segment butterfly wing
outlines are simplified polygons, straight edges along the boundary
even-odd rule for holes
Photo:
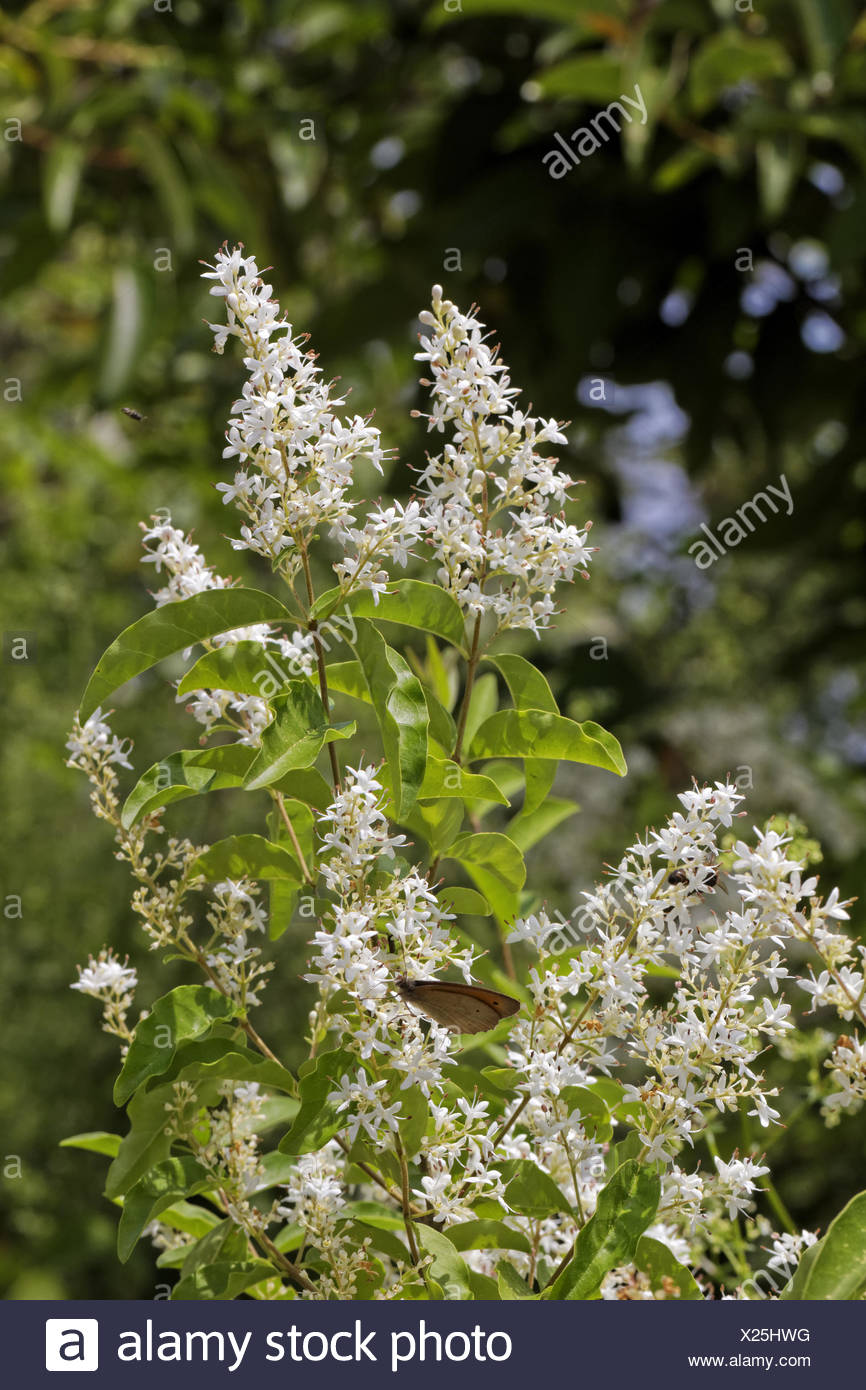
[[[410,981],[403,979],[398,982],[398,988],[403,998],[436,1023],[462,1033],[477,1033],[489,1031],[503,1018],[511,1016],[520,1010],[519,1001],[497,991],[480,986],[437,981]]]

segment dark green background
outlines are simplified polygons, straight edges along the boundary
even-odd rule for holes
[[[356,0],[65,4],[38,1],[0,19],[2,377],[3,632],[29,634],[29,661],[0,666],[7,731],[3,789],[3,895],[21,895],[23,918],[2,920],[0,1154],[19,1155],[23,1176],[1,1180],[0,1286],[10,1298],[153,1296],[155,1275],[147,1250],[122,1269],[113,1256],[115,1213],[100,1195],[103,1160],[56,1147],[70,1132],[119,1126],[109,1097],[117,1047],[99,1032],[97,1005],[68,992],[75,965],[107,940],[142,968],[141,1004],[168,985],[133,924],[124,869],[112,860],[106,828],[89,817],[84,780],[63,768],[63,738],[92,663],[118,630],[148,609],[136,521],[167,504],[219,569],[265,584],[268,578],[220,538],[235,526],[209,485],[228,476],[220,457],[225,416],[243,378],[237,356],[213,357],[203,318],[220,316],[198,273],[225,237],[255,251],[295,325],[311,332],[327,376],[339,375],[401,453],[386,488],[405,494],[425,447],[413,354],[418,314],[436,280],[464,306],[475,299],[534,409],[572,421],[565,467],[587,481],[574,516],[594,518],[599,547],[591,585],[575,585],[557,630],[536,653],[568,714],[598,719],[621,738],[632,770],[625,782],[583,769],[563,781],[584,807],[530,867],[552,904],[570,905],[639,830],[666,815],[691,777],[752,780],[747,825],[775,811],[799,816],[825,847],[824,880],[860,892],[864,821],[864,397],[866,189],[866,32],[852,0],[717,1],[471,0],[434,5]],[[776,1063],[790,1130],[753,1137],[730,1129],[724,1143],[767,1143],[780,1190],[798,1222],[821,1226],[863,1182],[863,1117],[826,1132],[809,1101],[807,1065]],[[194,738],[161,673],[116,698],[115,728],[135,738],[138,769]],[[557,129],[566,135],[637,81],[652,114],[557,182],[541,163]],[[772,519],[705,574],[686,553],[702,519],[715,524],[783,472],[792,488],[795,512]],[[305,999],[297,987],[304,942],[284,939],[266,1013],[268,1036],[296,1061]],[[171,822],[207,839],[226,832],[237,805],[219,799]],[[587,401],[588,380],[605,380],[606,408]],[[604,636],[608,659],[592,660],[591,640]],[[125,404],[148,416],[140,425],[119,413]]]

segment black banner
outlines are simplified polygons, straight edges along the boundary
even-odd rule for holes
[[[478,1303],[153,1302],[33,1302],[0,1304],[4,1384],[16,1390],[57,1384],[55,1376],[71,1370],[91,1377],[89,1384],[120,1390],[141,1386],[190,1387],[284,1385],[328,1387],[410,1387],[414,1390],[522,1387],[590,1385],[683,1387],[737,1380],[740,1374],[793,1385],[848,1378],[861,1357],[863,1310],[857,1303],[706,1302]]]

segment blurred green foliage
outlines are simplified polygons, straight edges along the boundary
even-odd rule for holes
[[[568,714],[599,719],[622,740],[632,771],[621,787],[585,768],[562,782],[584,809],[553,852],[537,851],[536,878],[564,907],[645,824],[666,814],[687,780],[739,776],[754,819],[795,812],[824,847],[822,876],[857,894],[866,822],[864,695],[866,422],[861,387],[866,329],[866,27],[853,0],[525,0],[237,0],[221,5],[195,0],[37,0],[0,16],[2,381],[3,705],[8,724],[3,782],[0,1158],[10,1155],[1,1185],[0,1285],[9,1297],[154,1297],[154,1270],[146,1252],[122,1268],[114,1261],[114,1213],[99,1201],[102,1160],[56,1147],[67,1133],[117,1126],[109,1097],[115,1045],[95,1032],[96,1008],[67,991],[76,963],[107,940],[143,967],[142,1000],[176,982],[144,956],[104,827],[89,818],[84,785],[62,766],[64,735],[93,661],[115,633],[147,608],[135,522],[162,505],[196,533],[216,567],[265,583],[218,538],[227,524],[216,497],[224,421],[241,379],[237,359],[209,356],[208,301],[196,261],[239,239],[266,265],[289,318],[311,334],[328,375],[339,375],[401,453],[387,487],[404,493],[424,452],[423,430],[413,421],[415,317],[435,279],[464,305],[476,298],[535,409],[572,421],[566,468],[587,479],[579,514],[593,516],[601,548],[591,585],[574,587],[556,635],[536,652]],[[798,1223],[821,1226],[860,1187],[866,1130],[860,1117],[827,1134],[793,1061],[779,1077],[790,1128],[767,1139],[780,1190]],[[191,734],[163,679],[118,697],[117,729],[135,739],[138,768]],[[637,84],[649,114],[558,181],[542,163],[552,143]],[[707,572],[697,570],[687,545],[784,472],[794,500]],[[296,987],[304,943],[286,943],[271,1000],[275,1037],[289,1062],[304,1018]],[[226,808],[210,797],[189,832],[209,840],[226,833]],[[9,634],[28,634],[28,661],[9,661]],[[723,1142],[759,1143],[744,1130]]]

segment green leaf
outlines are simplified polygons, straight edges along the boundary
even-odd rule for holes
[[[548,20],[568,25],[570,29],[577,25],[579,32],[582,10],[587,9],[591,20],[598,15],[623,13],[617,0],[592,0],[588,5],[587,0],[532,0],[532,15],[537,20]],[[527,14],[527,0],[471,0],[471,13],[473,17],[484,14],[502,15],[513,14],[522,18]],[[430,9],[425,16],[427,25],[432,28],[465,18],[465,9],[452,6],[443,6]],[[590,31],[594,37],[595,32],[591,27]]]
[[[401,1108],[398,1120],[401,1139],[407,1156],[411,1160],[419,1153],[425,1135],[430,1114],[427,1099],[419,1088],[414,1086],[401,1089],[397,1081],[390,1090],[389,1097],[390,1104],[399,1101]]]
[[[379,1229],[395,1231],[404,1229],[404,1221],[402,1216],[393,1209],[380,1202],[368,1199],[349,1202],[341,1209],[343,1213],[364,1224]]]
[[[219,1261],[197,1269],[194,1273],[179,1280],[172,1291],[172,1301],[185,1300],[227,1300],[236,1298],[252,1286],[267,1280],[279,1278],[274,1266],[264,1261]]]
[[[553,713],[559,713],[558,707],[547,680],[538,669],[524,658],[515,654],[500,654],[496,656],[489,656],[484,659],[496,667],[505,680],[516,709],[538,709]]]
[[[442,637],[456,647],[462,649],[465,635],[465,626],[462,609],[450,593],[436,585],[411,579],[389,582],[388,591],[376,600],[369,590],[358,591],[345,600],[345,605],[355,618],[383,620],[405,625]],[[321,620],[333,614],[340,602],[340,589],[336,588],[321,594],[312,611],[312,616]]]
[[[448,848],[447,857],[461,863],[492,907],[496,916],[503,925],[517,915],[519,904],[519,891],[525,882],[526,870],[522,855],[517,847],[507,836],[493,832],[468,832],[458,837]]]
[[[538,1298],[531,1291],[526,1283],[514,1268],[506,1261],[502,1261],[497,1264],[497,1281],[499,1298],[505,1301],[524,1300]]]
[[[537,79],[542,92],[546,97],[568,97],[580,102],[593,102],[604,105],[614,100],[625,90],[630,90],[624,80],[622,61],[603,52],[592,52],[571,57],[539,73]]]
[[[611,1137],[613,1128],[609,1107],[604,1098],[595,1091],[586,1087],[568,1086],[561,1089],[560,1096],[563,1102],[580,1114],[581,1122],[589,1135],[598,1143],[608,1143]]]
[[[441,653],[433,637],[428,633],[426,639],[426,675],[432,690],[440,704],[447,711],[452,709],[456,692],[453,675],[446,666]]]
[[[58,137],[50,141],[44,167],[43,184],[43,196],[46,223],[53,233],[62,234],[68,230],[73,216],[86,150],[82,144]]]
[[[831,1223],[824,1237],[804,1253],[792,1279],[780,1296],[783,1300],[859,1300],[866,1291],[866,1192],[861,1192],[851,1199]]]
[[[136,122],[129,134],[129,144],[136,152],[157,195],[162,216],[167,219],[172,243],[181,255],[188,252],[195,242],[195,215],[189,182],[170,144],[156,126],[143,122]]]
[[[663,1298],[677,1297],[682,1300],[703,1300],[704,1296],[691,1271],[679,1261],[665,1244],[649,1236],[643,1235],[638,1239],[634,1261],[636,1268],[648,1275],[653,1291]],[[667,1291],[671,1286],[677,1290],[677,1295]]]
[[[177,692],[178,697],[200,689],[229,691],[249,695],[257,695],[267,698],[288,682],[292,673],[280,670],[280,680],[267,658],[279,666],[276,655],[265,650],[261,643],[247,640],[234,643],[228,643],[206,653],[193,665],[180,682]],[[263,688],[269,682],[269,690]]]
[[[358,1058],[352,1053],[341,1048],[318,1054],[311,1069],[301,1077],[299,1084],[300,1107],[292,1127],[279,1144],[279,1152],[298,1155],[319,1149],[341,1129],[347,1125],[349,1117],[345,1111],[337,1112],[337,1101],[328,1101],[328,1096],[336,1091],[343,1073],[353,1077],[358,1070]]]
[[[418,799],[443,798],[455,798],[488,801],[508,805],[507,799],[495,782],[487,776],[469,773],[459,764],[449,759],[440,759],[431,754],[428,758],[427,767],[418,795]]]
[[[143,346],[146,289],[143,270],[122,262],[115,265],[111,278],[112,288],[111,308],[101,356],[97,391],[106,400],[115,399],[126,385],[139,360]],[[85,719],[91,710],[81,716]]]
[[[514,1092],[523,1078],[521,1072],[512,1067],[489,1066],[481,1068],[481,1074],[485,1077],[499,1090]]]
[[[217,1225],[220,1224],[220,1218],[216,1212],[206,1207],[180,1200],[160,1214],[160,1222],[184,1234],[191,1235],[198,1241]]]
[[[360,661],[355,659],[329,663],[326,668],[329,691],[337,692],[362,701],[370,706],[373,702]]]
[[[497,1164],[506,1185],[504,1200],[507,1206],[531,1217],[544,1217],[558,1211],[573,1216],[573,1212],[565,1196],[551,1177],[530,1159],[512,1159]]]
[[[535,844],[544,838],[563,821],[576,813],[579,809],[578,804],[572,801],[549,796],[540,807],[529,813],[522,812],[508,823],[508,835],[524,854]]]
[[[177,1201],[197,1194],[213,1186],[215,1181],[198,1161],[190,1156],[168,1158],[147,1172],[127,1193],[121,1213],[117,1238],[119,1258],[123,1264],[129,1259],[146,1225]]]
[[[516,757],[571,761],[600,767],[622,776],[626,774],[626,766],[619,743],[611,734],[592,721],[581,723],[545,711],[508,709],[498,712],[487,719],[478,730],[470,747],[469,761],[491,757]]]
[[[473,1249],[510,1249],[530,1253],[531,1247],[528,1239],[522,1232],[513,1230],[501,1221],[493,1219],[480,1219],[467,1221],[448,1227],[448,1235],[456,1250],[461,1251]]]
[[[473,1298],[478,1301],[486,1301],[491,1302],[499,1300],[499,1292],[497,1282],[489,1276],[483,1275],[468,1266],[468,1271],[471,1284]]]
[[[453,749],[456,741],[456,725],[451,715],[439,700],[430,688],[425,685],[423,688],[429,716],[429,731],[431,738],[435,740],[443,751]]]
[[[660,1179],[653,1169],[635,1160],[629,1160],[616,1170],[600,1194],[595,1213],[577,1235],[573,1257],[545,1295],[553,1299],[585,1300],[597,1297],[603,1279],[612,1268],[633,1262],[640,1237],[655,1218],[661,1191]]]
[[[375,1249],[376,1249],[402,1264],[409,1264],[411,1258],[405,1240],[397,1236],[396,1231],[405,1229],[401,1218],[395,1227],[384,1227],[376,1223],[368,1223],[360,1219],[349,1222],[349,1227],[356,1245],[360,1246],[366,1238]],[[341,1217],[351,1215],[352,1203],[341,1209]],[[357,1291],[354,1296],[359,1297]]]
[[[430,846],[431,858],[441,857],[459,834],[464,817],[463,803],[450,797],[415,803],[409,814],[401,818],[401,822]]]
[[[141,777],[124,804],[121,820],[124,828],[129,829],[144,817],[176,801],[211,791],[242,786],[245,775],[257,750],[241,744],[229,744],[210,748],[177,751],[155,764]]]
[[[166,1105],[174,1100],[172,1085],[159,1085],[151,1090],[140,1089],[132,1098],[127,1108],[131,1129],[123,1139],[117,1154],[108,1171],[105,1189],[106,1197],[113,1198],[121,1196],[133,1186],[146,1171],[168,1157],[172,1141],[171,1133],[167,1130],[168,1120]]]
[[[107,649],[98,662],[82,699],[80,717],[84,721],[120,686],[166,657],[227,630],[263,622],[293,621],[287,609],[268,593],[240,588],[203,591],[188,598],[156,608],[125,629]]]
[[[324,745],[335,740],[349,738],[355,731],[355,723],[329,725],[320,696],[305,681],[291,681],[285,695],[274,698],[275,719],[264,731],[259,753],[249,768],[245,785],[249,791],[272,785],[296,770],[310,768]]]
[[[778,40],[747,35],[734,26],[728,26],[703,42],[690,61],[689,70],[690,96],[694,112],[699,115],[713,107],[724,91],[745,82],[754,83],[776,78],[788,78],[792,69],[791,60],[784,46]]]
[[[632,1129],[624,1139],[612,1146],[608,1154],[608,1170],[612,1176],[623,1164],[629,1161],[638,1159],[643,1149],[643,1144],[637,1131]]]
[[[92,1131],[68,1137],[60,1141],[59,1147],[68,1147],[101,1154],[112,1158],[116,1156],[123,1138],[119,1135],[103,1131]]]
[[[195,1271],[210,1264],[228,1260],[239,1261],[245,1258],[249,1251],[246,1238],[243,1231],[239,1229],[231,1219],[217,1220],[206,1229],[192,1246],[187,1247],[181,1266],[183,1276],[191,1275]]]
[[[464,751],[470,747],[477,729],[496,711],[498,704],[498,690],[496,680],[492,673],[488,673],[476,679],[472,691],[464,730],[463,747]]]
[[[530,758],[524,759],[525,789],[522,813],[528,816],[541,806],[548,797],[554,783],[558,766],[555,760]]]
[[[180,1047],[166,1079],[198,1083],[209,1083],[230,1080],[236,1082],[253,1082],[287,1092],[293,1096],[297,1094],[297,1083],[293,1075],[279,1063],[224,1037],[212,1037],[187,1043]],[[297,1100],[293,1104],[297,1110]]]
[[[488,916],[491,911],[490,905],[482,895],[473,889],[461,886],[448,886],[439,890],[437,896],[441,905],[447,910],[458,915],[471,915]]]
[[[305,804],[315,809],[324,811],[334,800],[334,791],[329,782],[314,768],[292,770],[272,785],[272,790],[281,792],[294,800]]]
[[[256,1177],[252,1191],[256,1193],[265,1191],[275,1186],[285,1185],[297,1167],[297,1156],[285,1154],[275,1151],[271,1151],[261,1155],[260,1162],[264,1171],[261,1175]]]
[[[374,626],[362,617],[356,623],[357,633],[351,642],[360,662],[380,727],[385,755],[388,764],[397,819],[404,816],[414,805],[426,772],[428,713],[423,688],[403,657],[389,647]]]
[[[540,671],[528,661],[516,654],[502,654],[486,659],[497,668],[506,682],[516,709],[536,709],[558,714],[558,706],[546,679]],[[524,762],[525,790],[522,814],[527,816],[544,803],[553,785],[557,769],[557,760],[526,758]],[[489,767],[486,772],[491,775]]]
[[[758,140],[755,147],[755,156],[758,186],[763,212],[767,220],[776,220],[784,211],[802,171],[806,155],[805,143],[799,137],[783,132],[770,137]]]
[[[428,1268],[429,1275],[441,1287],[446,1300],[470,1300],[474,1297],[468,1268],[450,1239],[441,1232],[429,1226],[419,1224],[415,1228],[418,1243],[426,1253],[434,1257]]]
[[[228,878],[235,880],[242,878],[287,880],[299,885],[303,880],[300,864],[284,846],[275,844],[256,834],[245,834],[228,837],[217,842],[196,859],[191,872],[204,875],[209,882]]]
[[[139,1021],[114,1089],[115,1104],[122,1105],[146,1081],[167,1071],[175,1057],[178,1047],[187,1042],[203,1037],[212,1027],[215,1022],[235,1017],[239,1011],[239,1005],[205,985],[181,985],[156,1001],[147,1017]]]
[[[299,897],[299,885],[286,880],[274,880],[270,883],[269,892],[268,932],[271,940],[278,941],[292,922]],[[306,803],[288,797],[283,803],[285,812],[292,824],[304,861],[315,878],[314,813]],[[289,848],[291,842],[287,828],[275,807],[268,817],[267,823],[271,841]]]

